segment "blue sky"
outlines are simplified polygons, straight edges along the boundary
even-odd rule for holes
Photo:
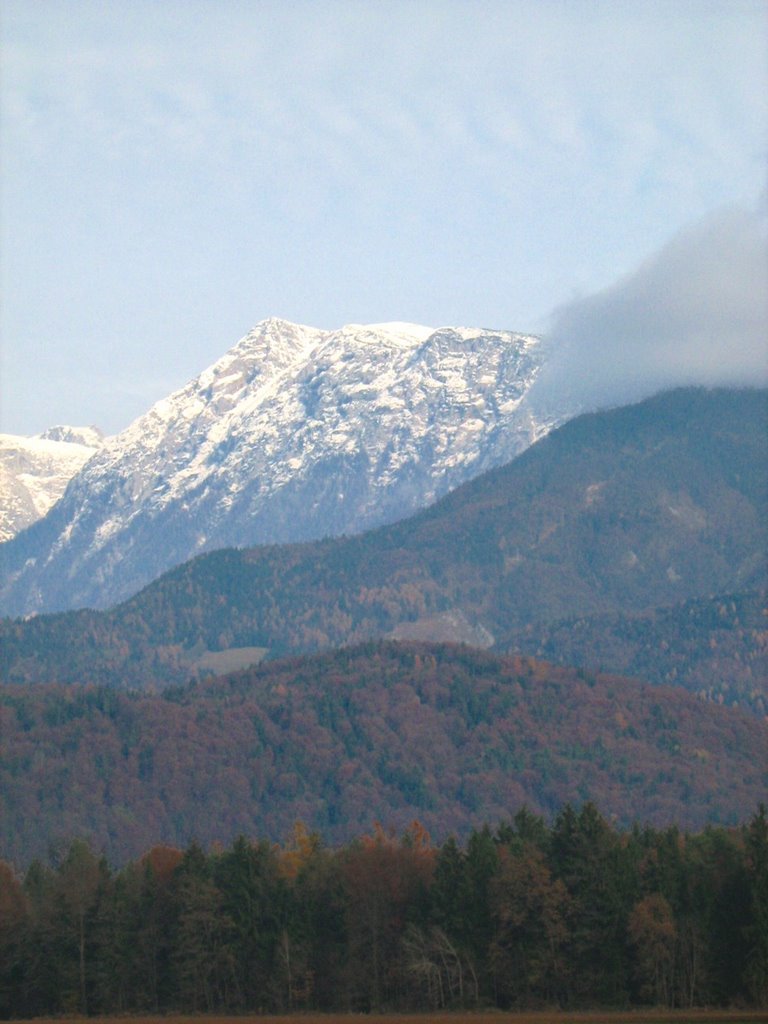
[[[763,0],[569,0],[293,0],[150,0],[4,0],[0,12],[1,61],[0,272],[2,276],[0,430],[32,434],[54,423],[93,423],[112,433],[215,360],[258,320],[273,315],[321,327],[394,319],[548,332],[576,367],[588,356],[620,375],[652,344],[654,361],[666,364],[659,380],[698,379],[699,343],[706,346],[704,380],[755,379],[768,359],[761,347],[765,332],[765,219],[768,134],[768,13]],[[722,309],[747,332],[732,331],[727,346],[702,328],[701,318]],[[616,334],[637,315],[633,336],[617,342]],[[674,320],[674,336],[665,336],[665,309]],[[702,247],[722,254],[702,265]]]

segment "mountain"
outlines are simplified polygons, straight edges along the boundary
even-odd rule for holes
[[[0,433],[0,542],[6,541],[45,515],[61,497],[70,480],[94,454],[104,441],[101,433],[94,427],[81,428],[65,426],[56,426],[39,435],[28,437]]]
[[[0,679],[6,682],[85,682],[128,687],[164,686],[216,668],[201,663],[207,652],[243,660],[313,651],[385,636],[462,639],[488,645],[573,617],[634,614],[702,597],[759,590],[766,582],[768,467],[768,393],[764,390],[682,390],[663,394],[632,406],[580,416],[550,433],[505,466],[486,472],[412,517],[358,536],[310,543],[212,552],[175,568],[128,601],[108,612],[82,611],[0,623]],[[756,680],[763,693],[768,683]]]
[[[0,614],[25,614],[84,606],[105,607],[127,597],[170,567],[212,548],[305,540],[360,530],[404,517],[489,467],[505,463],[550,426],[533,418],[523,400],[541,365],[541,345],[535,337],[508,332],[460,328],[435,329],[400,323],[347,327],[329,332],[272,319],[260,323],[218,362],[103,445],[48,516],[0,551]]]
[[[654,608],[628,614],[616,613],[574,617],[526,628],[496,644],[498,650],[520,652],[566,665],[578,665],[593,671],[608,671],[687,689],[705,699],[726,705],[738,705],[761,717],[768,718],[768,593],[764,590],[691,599],[670,607]]]
[[[275,840],[287,835],[297,819],[337,843],[368,830],[375,819],[402,830],[417,817],[437,839],[510,817],[524,805],[548,816],[566,804],[593,800],[621,827],[637,821],[699,829],[706,823],[736,823],[751,815],[768,788],[765,723],[738,711],[706,704],[680,690],[652,687],[613,676],[593,676],[519,657],[500,657],[458,646],[381,643],[286,661],[157,695],[74,687],[0,687],[3,756],[0,762],[0,855],[20,864],[45,855],[55,841],[85,835],[115,863],[135,858],[156,843],[229,842],[238,834]]]

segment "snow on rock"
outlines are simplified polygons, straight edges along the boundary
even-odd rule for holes
[[[95,426],[81,427],[75,427],[64,425],[56,425],[48,429],[36,437],[42,440],[46,440],[70,443],[94,449],[100,447],[104,440],[104,436],[101,430]]]
[[[506,462],[555,424],[534,417],[525,399],[543,361],[539,339],[507,331],[445,327],[437,329],[402,322],[348,326],[332,332],[269,318],[262,322],[212,366],[105,443],[74,478],[64,498],[36,528],[0,549],[0,611],[5,614],[26,614],[85,605],[104,607],[130,595],[163,571],[202,551],[219,547],[295,541],[353,532],[404,517],[487,468]]]
[[[57,425],[36,436],[28,437],[0,433],[0,542],[8,540],[46,514],[62,495],[70,480],[92,456],[102,442],[101,432],[92,427],[79,428]]]

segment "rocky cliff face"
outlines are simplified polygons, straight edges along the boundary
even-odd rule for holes
[[[532,415],[525,398],[543,362],[539,339],[506,331],[459,328],[434,329],[410,324],[349,325],[337,331],[325,331],[271,319],[259,324],[218,362],[107,442],[72,481],[63,499],[31,530],[0,548],[0,612],[20,615],[82,606],[105,607],[128,596],[169,567],[212,548],[295,541],[357,531],[403,517],[487,468],[506,462],[554,425]]]
[[[102,444],[102,435],[94,428],[79,428],[56,426],[37,436],[31,437],[0,434],[0,542],[6,541],[45,515],[60,498],[70,480]]]

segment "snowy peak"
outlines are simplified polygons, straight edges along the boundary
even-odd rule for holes
[[[434,328],[407,322],[394,321],[385,323],[368,325],[367,329],[375,337],[390,337],[396,343],[401,341],[404,343],[424,341],[434,332]],[[367,330],[363,325],[353,325],[361,330]]]
[[[219,360],[102,446],[34,537],[6,553],[8,564],[0,575],[10,581],[0,593],[0,610],[25,613],[88,604],[102,607],[126,597],[167,568],[213,547],[285,542],[358,531],[406,516],[485,469],[509,460],[553,424],[533,418],[524,399],[541,366],[540,340],[528,335],[474,328],[430,327],[408,323],[350,324],[332,332],[272,318],[260,322]]]
[[[220,359],[178,391],[160,401],[116,438],[118,448],[141,438],[148,442],[161,431],[192,422],[205,412],[206,418],[225,415],[243,400],[267,399],[269,387],[288,370],[302,363],[327,333],[274,319],[261,322]]]
[[[196,380],[202,387],[208,386],[211,382],[228,376],[233,368],[241,365],[250,366],[257,374],[269,374],[303,360],[307,355],[328,333],[320,330],[272,318],[258,324],[228,352]]]
[[[43,433],[36,435],[39,439],[63,442],[85,446],[94,449],[100,447],[104,440],[104,434],[100,429],[94,426],[84,427],[74,427],[66,425],[57,425],[47,429]]]
[[[62,495],[69,481],[93,455],[102,442],[103,436],[96,427],[55,426],[36,436],[28,437],[0,433],[0,542],[8,540],[46,514]]]

